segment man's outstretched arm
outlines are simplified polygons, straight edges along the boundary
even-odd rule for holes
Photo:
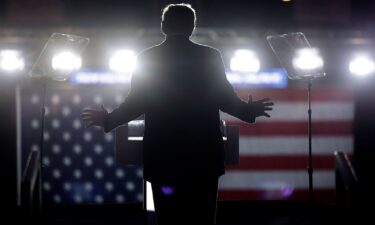
[[[256,101],[252,101],[251,95],[249,95],[248,103],[240,99],[235,92],[232,86],[226,78],[225,69],[221,56],[219,52],[217,52],[214,66],[218,79],[215,86],[213,87],[217,90],[214,92],[218,93],[218,102],[220,110],[238,118],[246,122],[251,123],[255,122],[256,117],[264,116],[269,117],[271,116],[266,112],[272,110],[273,102],[270,102],[270,99],[266,98],[261,100]]]
[[[144,90],[143,86],[142,75],[136,72],[132,76],[131,87],[127,97],[122,104],[110,113],[102,106],[100,110],[88,109],[83,110],[81,117],[84,122],[86,127],[97,126],[101,126],[106,133],[112,130],[118,126],[128,122],[135,119],[140,116],[145,112],[145,101]]]

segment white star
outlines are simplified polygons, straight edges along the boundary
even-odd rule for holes
[[[60,97],[57,95],[53,95],[51,98],[51,100],[52,104],[56,105],[59,104],[60,100]]]
[[[58,144],[54,144],[53,146],[52,144],[52,150],[54,154],[59,154],[61,152],[61,148]]]
[[[117,203],[123,203],[124,201],[125,200],[123,195],[121,194],[117,194],[115,198]]]
[[[79,144],[75,144],[73,147],[73,149],[74,153],[78,155],[79,154],[82,152],[82,149],[80,145]]]
[[[61,201],[61,197],[57,194],[53,196],[53,199],[55,203],[60,203]]]
[[[77,105],[81,103],[81,97],[77,94],[75,95],[74,95],[72,100],[75,105]]]
[[[104,175],[102,170],[98,169],[96,170],[95,171],[94,176],[98,179],[102,179]]]
[[[113,166],[114,162],[113,157],[109,156],[107,158],[106,156],[105,163],[106,165],[110,167],[111,166]]]
[[[39,146],[37,144],[33,144],[31,147],[31,150],[34,151],[38,151],[39,150]]]
[[[77,203],[81,203],[83,200],[81,195],[75,195],[74,197],[74,201]]]
[[[68,116],[71,114],[71,111],[69,107],[65,106],[64,106],[62,110],[62,112],[63,116],[67,117]]]
[[[93,102],[98,105],[102,103],[102,97],[100,95],[97,95],[93,98]]]
[[[105,189],[109,192],[113,191],[114,187],[114,185],[110,182],[106,182],[105,187]]]
[[[76,179],[80,179],[82,176],[82,174],[80,170],[78,169],[76,169],[73,171],[73,175]]]
[[[32,119],[31,122],[31,126],[33,129],[37,129],[39,126],[39,121],[36,119]]]
[[[100,154],[103,152],[103,148],[100,144],[96,144],[94,147],[94,152],[99,155]]]
[[[95,201],[100,204],[101,202],[102,204],[104,200],[102,196],[100,195],[96,195],[95,197]]]
[[[134,191],[135,187],[135,184],[134,183],[129,181],[128,183],[127,181],[125,186],[128,191]]]
[[[122,170],[124,169],[117,169],[116,172],[116,177],[119,178],[119,179],[124,177],[125,175],[124,171]]]
[[[92,140],[92,134],[89,132],[84,132],[84,137],[83,137],[85,141],[89,142],[90,141]]]
[[[43,159],[43,166],[49,166],[50,164],[50,159],[46,156],[44,156]]]
[[[57,179],[61,177],[61,173],[60,170],[56,169],[55,169],[52,171],[53,177]]]
[[[51,186],[49,182],[44,182],[43,185],[43,189],[46,191],[50,191],[51,190]]]
[[[67,157],[67,156],[63,158],[63,164],[68,167],[69,166],[70,166],[72,162],[70,158],[71,157]]]
[[[39,96],[35,94],[34,93],[31,97],[31,103],[33,104],[35,104],[39,103]]]
[[[113,134],[111,133],[106,133],[105,135],[105,139],[108,143],[109,142],[113,141]]]
[[[93,190],[93,186],[91,182],[87,182],[84,184],[84,188],[86,191],[90,191],[89,192]]]
[[[63,136],[62,136],[64,141],[69,141],[71,138],[71,136],[69,132],[65,131],[63,134]]]
[[[50,135],[49,132],[45,131],[44,134],[44,140],[47,141],[50,139]]]
[[[143,176],[143,170],[141,169],[137,169],[136,174],[138,177],[142,178]]]
[[[52,122],[52,128],[57,129],[60,127],[60,121],[57,119],[53,119]]]
[[[73,121],[73,128],[77,130],[81,128],[82,124],[81,126],[81,121],[77,119],[76,119],[74,120]]]
[[[138,201],[141,201],[142,202],[144,198],[143,194],[137,194],[137,197],[136,197]]]
[[[71,184],[69,182],[65,182],[67,183],[64,183],[64,190],[66,191],[70,191],[72,188]]]
[[[85,156],[84,163],[87,167],[90,167],[93,163],[93,161],[91,157],[87,156],[86,158]]]

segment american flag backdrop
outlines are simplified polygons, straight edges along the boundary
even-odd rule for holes
[[[229,120],[229,124],[236,124],[240,126],[240,165],[227,168],[227,174],[221,179],[220,190],[220,196],[224,199],[265,199],[308,200],[308,175],[307,171],[308,161],[308,114],[307,89],[290,89],[246,90],[237,90],[240,97],[245,100],[248,93],[253,93],[253,99],[260,99],[268,96],[276,103],[271,114],[271,118],[263,119],[258,119],[255,125],[247,125],[227,115],[223,115],[222,119]],[[313,165],[314,170],[313,179],[315,200],[334,202],[335,194],[334,160],[333,151],[342,151],[351,156],[353,151],[353,138],[352,125],[354,117],[354,103],[351,89],[327,87],[321,88],[317,87],[312,89],[312,143]]]
[[[98,108],[102,103],[111,110],[122,102],[129,89],[109,86],[68,86],[47,89],[46,102],[47,109],[44,135],[43,176],[43,204],[110,204],[143,201],[142,167],[122,167],[115,164],[114,133],[104,134],[101,129],[95,128],[85,129],[79,116],[84,107]],[[247,200],[274,200],[279,199],[308,201],[308,178],[307,167],[308,163],[307,108],[307,89],[237,89],[238,95],[246,101],[248,94],[252,94],[254,100],[269,97],[276,103],[269,119],[258,119],[256,124],[249,125],[223,113],[222,117],[228,124],[240,125],[240,165],[227,167],[226,174],[220,178],[219,189],[219,199],[224,200],[238,199]],[[334,201],[334,170],[333,151],[343,151],[350,155],[353,151],[353,143],[352,124],[354,116],[354,104],[351,90],[343,88],[312,88],[312,118],[313,132],[312,145],[314,169],[314,189],[316,200]],[[21,131],[21,165],[25,165],[27,156],[30,151],[39,149],[41,98],[41,90],[37,88],[23,87],[20,91],[19,108]]]
[[[81,111],[85,108],[98,108],[102,103],[111,110],[122,102],[127,93],[127,89],[102,88],[97,85],[90,88],[74,87],[63,87],[47,89],[46,98],[46,110],[44,140],[43,168],[42,172],[43,188],[43,204],[109,204],[142,201],[143,195],[142,168],[134,166],[130,167],[123,167],[115,165],[114,139],[114,132],[105,134],[97,127],[86,129],[80,118]],[[22,149],[22,165],[25,165],[29,150],[39,149],[40,121],[40,115],[42,103],[41,94],[41,89],[22,88],[20,92],[21,133]]]

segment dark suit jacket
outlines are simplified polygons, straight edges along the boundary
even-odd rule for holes
[[[220,125],[219,109],[247,122],[254,122],[255,118],[250,109],[249,105],[238,98],[230,84],[226,79],[223,62],[219,51],[210,47],[197,44],[190,41],[187,37],[177,35],[168,37],[163,43],[148,49],[139,54],[137,68],[132,77],[131,90],[123,103],[105,118],[104,129],[107,132],[120,125],[128,122],[145,113],[144,154],[144,179],[151,181],[165,181],[192,176],[196,177],[219,176],[224,174],[224,149]]]

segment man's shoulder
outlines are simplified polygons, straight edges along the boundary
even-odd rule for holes
[[[221,53],[219,49],[216,48],[211,46],[198,43],[191,41],[190,41],[188,45],[185,45],[184,49],[190,51],[194,51],[206,56],[217,57],[221,57]],[[146,58],[155,56],[159,56],[161,54],[165,51],[170,51],[170,49],[163,43],[146,48],[139,52],[138,57]]]
[[[159,45],[156,45],[146,48],[142,50],[138,53],[138,57],[146,57],[151,55],[154,54],[159,51],[161,44],[157,44]]]
[[[221,55],[220,50],[217,49],[217,48],[207,45],[194,42],[191,42],[195,47],[196,48],[199,50],[208,54],[217,55]]]

